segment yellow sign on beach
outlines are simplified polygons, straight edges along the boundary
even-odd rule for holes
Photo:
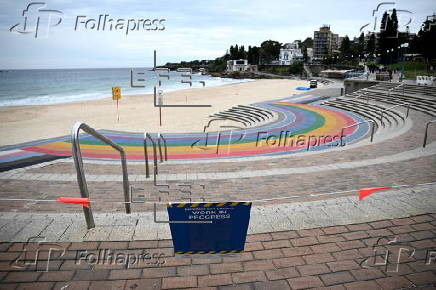
[[[112,87],[112,94],[113,100],[117,100],[121,99],[121,87],[119,86],[114,86],[116,87]]]

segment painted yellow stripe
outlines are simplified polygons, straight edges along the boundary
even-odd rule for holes
[[[224,251],[221,251],[217,254],[221,254],[226,252],[228,251],[222,250]]]
[[[239,203],[240,202],[232,202],[230,206],[237,206]]]
[[[192,250],[191,252],[186,252],[186,254],[193,254]]]
[[[176,252],[176,254],[182,254],[184,252]]]
[[[206,253],[205,252],[205,251],[199,251],[198,254]]]
[[[244,205],[246,206],[251,205],[251,202],[245,202]]]
[[[178,204],[177,207],[180,208],[184,207],[186,204],[187,203],[180,203],[182,204]]]
[[[205,207],[209,207],[213,205],[215,203],[208,203],[203,206]]]
[[[200,203],[193,203],[190,207],[194,208],[200,205]]]
[[[228,253],[233,253],[237,252],[237,250],[233,250]]]
[[[228,203],[226,202],[221,202],[223,203],[219,203],[217,206],[217,207],[221,207],[225,205],[226,204]]]
[[[325,122],[323,126],[312,131],[304,133],[307,136],[313,135],[317,136],[335,135],[340,133],[340,130],[348,121],[335,111],[310,105],[299,104],[281,103],[277,104],[300,108],[320,114],[324,119]],[[106,154],[113,151],[111,147],[106,145],[91,145],[83,144],[81,146],[83,154]],[[37,147],[55,151],[71,151],[71,143],[61,141],[53,143],[35,146]],[[174,147],[170,146],[168,149],[168,154],[176,156],[182,154],[191,154],[195,156],[197,153],[191,146],[178,146]],[[240,144],[232,144],[231,148],[231,152],[235,153],[238,152],[243,152],[246,150],[252,150],[257,147],[255,139],[253,142]],[[131,156],[143,156],[143,146],[126,146],[125,149],[127,154]],[[199,154],[203,154],[204,150],[198,150]]]
[[[209,251],[208,254],[212,254],[216,252],[215,251]]]

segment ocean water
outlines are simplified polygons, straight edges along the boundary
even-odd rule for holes
[[[159,78],[156,72],[151,71],[151,68],[134,68],[134,84],[146,85],[144,88],[137,88],[131,87],[131,78],[130,68],[111,68],[109,69],[61,69],[39,70],[6,70],[0,71],[0,106],[44,105],[105,98],[112,96],[112,86],[121,86],[123,95],[152,93],[155,85],[157,86]],[[193,74],[192,79],[193,84],[192,88],[200,88],[204,86],[198,81],[204,81],[207,87],[217,86],[248,81],[244,80],[213,77],[207,75]],[[180,83],[182,79],[187,80],[187,78],[182,78],[181,73],[175,72],[170,72],[170,79],[161,78],[163,91],[171,91],[191,88],[189,84]],[[145,83],[136,81],[137,78],[145,78]],[[144,75],[137,75],[136,72],[144,72]]]

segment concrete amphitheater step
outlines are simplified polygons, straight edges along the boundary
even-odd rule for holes
[[[332,106],[346,110],[354,112],[367,118],[375,122],[378,128],[386,127],[385,119],[390,127],[396,127],[404,123],[404,117],[395,111],[386,111],[383,116],[383,123],[380,119],[380,112],[387,108],[376,104],[365,103],[355,99],[343,98],[339,98],[322,104],[328,106]]]
[[[357,192],[352,197],[339,197],[322,200],[265,205],[261,202],[254,202],[248,232],[250,234],[266,233],[271,232],[308,229],[368,222],[386,219],[400,218],[429,213],[436,213],[436,201],[434,197],[435,183],[407,188],[399,188],[373,194],[362,201],[358,201]],[[18,212],[14,213],[2,212],[0,218],[1,242],[25,242],[32,237],[45,237],[45,241],[52,242],[60,241],[67,242],[96,241],[123,241],[169,239],[171,238],[168,224],[158,224],[153,222],[153,213],[133,213],[128,216],[124,213],[110,214],[95,214],[96,228],[87,230],[83,214],[51,213],[30,213]],[[169,220],[166,211],[159,211],[157,220]]]
[[[269,110],[258,107],[252,106],[240,106],[240,105],[227,110],[213,114],[208,117],[213,118],[219,118],[232,120],[237,122],[241,122],[247,127],[252,127],[261,125],[263,123],[268,123],[274,121],[274,117],[275,117],[274,113],[270,112]]]
[[[308,152],[304,154],[276,157],[240,158],[223,162],[211,162],[203,163],[197,160],[195,163],[187,162],[183,163],[171,161],[164,163],[163,168],[169,173],[180,174],[204,172],[237,172],[243,170],[249,170],[261,168],[265,169],[272,168],[295,168],[309,166],[315,166],[319,164],[319,160],[323,160],[324,164],[331,164],[339,162],[357,160],[365,160],[369,157],[376,158],[388,155],[395,154],[421,147],[424,133],[426,116],[420,113],[412,111],[409,119],[405,126],[398,130],[390,130],[387,135],[381,135],[377,136],[372,144],[367,141],[345,146],[339,149],[334,149],[318,152]],[[71,160],[62,160],[57,162],[43,164],[44,166],[29,168],[29,173],[48,173],[53,172],[71,174],[75,174],[75,170],[72,164],[67,166],[64,162],[71,162]],[[89,174],[120,174],[119,162],[104,162],[84,161],[87,165],[86,169]],[[142,162],[130,162],[129,171],[133,174],[143,174],[144,168]],[[413,120],[413,129],[410,127]],[[397,134],[395,137],[391,134]]]
[[[388,92],[375,86],[366,88],[354,93],[353,96],[360,96],[363,98],[374,100],[394,105],[402,103],[410,103],[411,107],[417,110],[427,114],[431,116],[436,116],[436,99],[430,99],[425,95],[421,92],[413,95],[409,94],[403,96],[403,95],[399,88],[394,94],[395,90]],[[424,92],[427,90],[423,90]]]
[[[165,173],[159,176],[158,183],[168,183],[171,188],[168,193],[160,192],[161,188],[153,185],[151,180],[146,181],[143,173],[138,175],[130,174],[130,181],[135,199],[140,198],[155,202],[160,196],[162,200],[175,201],[185,200],[189,197],[196,200],[203,198],[207,201],[245,201],[274,198],[271,202],[280,203],[291,201],[314,200],[313,194],[322,194],[325,199],[333,196],[327,193],[352,190],[356,193],[359,188],[408,184],[415,184],[436,181],[436,172],[434,166],[436,161],[434,147],[432,151],[423,150],[413,151],[395,156],[384,156],[374,160],[338,162],[333,164],[308,166],[300,168],[287,168],[257,169],[234,172],[215,172],[192,174],[177,174]],[[7,198],[28,198],[52,200],[62,196],[80,196],[75,174],[31,173],[21,172],[2,181],[2,190]],[[123,201],[122,184],[122,176],[118,171],[117,174],[87,174],[89,191],[92,199],[96,201],[93,207],[95,212],[123,212],[124,205],[116,202]],[[73,205],[61,205],[57,203],[39,202],[30,202],[24,203],[2,201],[3,209],[9,211],[56,212],[76,212],[80,209]],[[148,212],[153,209],[147,204],[134,204],[134,212]],[[192,183],[191,189],[181,188],[177,185],[185,182]],[[74,166],[70,163],[65,165]],[[168,191],[167,187],[162,189]]]

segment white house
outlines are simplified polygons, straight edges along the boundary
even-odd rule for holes
[[[307,48],[307,56],[308,62],[312,62],[313,56],[313,48]]]
[[[299,47],[299,42],[297,41],[292,42],[294,43],[288,43],[284,44],[284,47],[280,49],[279,63],[277,64],[282,65],[290,65],[294,63],[292,62],[299,60],[303,60],[303,54],[300,48]]]
[[[244,59],[241,59],[237,60],[228,60],[227,63],[227,71],[230,72],[246,72],[257,71],[257,65],[252,65],[248,64],[248,60]]]

